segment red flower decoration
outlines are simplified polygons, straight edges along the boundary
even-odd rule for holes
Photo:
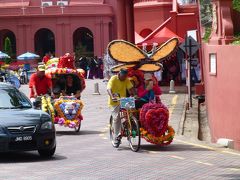
[[[74,64],[74,57],[72,56],[68,53],[67,52],[64,56],[60,57],[59,63],[58,64],[58,68],[64,68],[75,69]]]
[[[169,117],[169,113],[167,107],[166,107],[162,104],[158,104],[148,103],[143,106],[140,113],[140,122],[142,127],[149,133],[156,137],[160,137],[161,136],[166,132],[168,125]]]

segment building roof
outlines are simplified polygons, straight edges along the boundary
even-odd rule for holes
[[[138,42],[138,45],[140,45],[144,43],[151,44],[156,43],[161,44],[174,37],[178,38],[180,42],[183,42],[184,41],[183,38],[180,37],[175,33],[168,28],[166,27],[164,27],[160,29],[159,28],[157,32],[155,31],[152,33],[150,35],[140,42]]]
[[[39,0],[0,0],[0,5],[1,9],[3,7],[14,7],[31,6],[41,6],[41,2],[55,2],[52,0],[41,0],[43,1]],[[76,5],[91,4],[104,4],[104,0],[66,0],[68,1],[70,6],[72,5]]]
[[[111,5],[104,3],[104,0],[68,0],[69,3],[64,8],[61,8],[62,6],[57,5],[58,0],[6,0],[0,0],[0,17],[8,18],[12,17],[29,16],[41,16],[45,15],[50,16],[48,15],[56,16],[64,14],[65,15],[71,15],[84,16],[91,15],[98,16],[96,15],[107,16],[113,16],[114,13]],[[52,1],[52,5],[42,8],[41,2],[49,2]]]
[[[137,44],[142,41],[144,40],[144,38],[136,32],[135,33],[135,43]]]
[[[104,4],[104,0],[68,0],[70,1],[69,4],[70,5],[74,5],[89,4]]]
[[[16,7],[29,6],[30,2],[30,0],[0,0],[0,6],[1,8],[8,7]]]

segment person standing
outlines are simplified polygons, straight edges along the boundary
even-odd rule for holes
[[[87,78],[92,79],[94,79],[94,76],[96,78],[97,71],[97,67],[98,63],[97,64],[97,59],[96,59],[92,57],[91,59],[90,57],[90,68],[89,77]]]
[[[97,76],[99,79],[103,79],[104,78],[103,75],[103,69],[104,69],[103,65],[103,61],[101,57],[99,57],[98,60],[98,65],[97,72]]]
[[[46,64],[47,64],[47,63],[50,59],[51,57],[49,53],[46,53],[42,60],[43,63]]]
[[[88,70],[88,65],[87,58],[85,57],[81,57],[79,60],[79,67],[85,71],[85,78],[87,78]]]

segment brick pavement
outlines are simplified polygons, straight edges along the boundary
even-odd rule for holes
[[[84,117],[83,125],[80,133],[76,134],[71,130],[64,128],[57,127],[57,149],[55,157],[49,160],[41,159],[36,152],[20,153],[0,154],[0,180],[6,180],[10,179],[15,180],[56,180],[93,180],[97,179],[101,180],[116,179],[141,179],[172,180],[230,179],[235,180],[240,179],[240,157],[238,153],[224,152],[224,150],[207,147],[189,142],[185,137],[176,137],[175,141],[170,146],[164,147],[160,147],[147,143],[143,141],[141,151],[137,153],[131,152],[125,140],[119,149],[112,148],[108,136],[108,127],[109,111],[106,105],[106,97],[105,84],[99,81],[101,94],[100,96],[92,95],[94,81],[87,81],[88,88],[83,95],[83,100],[85,104],[83,113]],[[167,94],[162,96],[163,102],[169,107],[172,113],[170,122],[176,129],[183,107],[183,94],[171,95]]]

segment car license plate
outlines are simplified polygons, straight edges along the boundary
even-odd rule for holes
[[[33,137],[32,139],[32,136],[20,136],[22,137],[17,137],[15,138],[15,142],[28,141],[32,141]]]

